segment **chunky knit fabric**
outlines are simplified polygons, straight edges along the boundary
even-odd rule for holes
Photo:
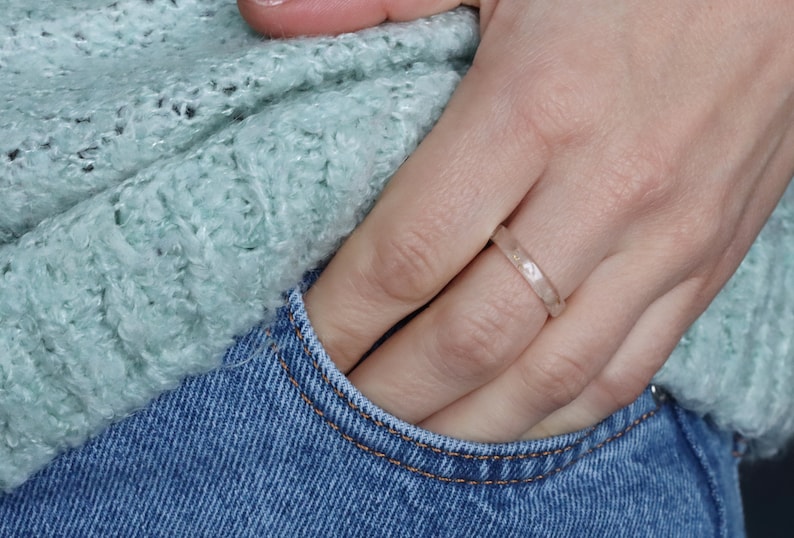
[[[328,257],[364,215],[387,180],[437,119],[473,54],[479,33],[474,12],[465,9],[411,24],[394,24],[342,37],[267,42],[246,28],[233,3],[223,0],[74,0],[70,2],[10,0],[0,30],[0,275],[0,488],[12,488],[66,447],[78,445],[112,421],[125,416],[186,377],[213,369],[233,336],[268,318],[283,291]],[[789,191],[734,281],[685,339],[658,379],[689,406],[773,449],[794,432],[794,348],[792,344],[794,277],[794,188]]]

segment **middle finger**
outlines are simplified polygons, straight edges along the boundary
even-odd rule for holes
[[[430,306],[389,339],[350,374],[350,379],[360,390],[377,404],[407,421],[420,421],[496,377],[518,357],[533,340],[547,319],[547,313],[542,302],[497,247],[491,246],[475,258],[433,302]],[[555,177],[563,174],[548,174],[530,193],[509,224],[511,230],[536,261],[557,287],[562,297],[568,296],[606,255],[612,242],[611,235],[592,224],[596,215],[587,209],[587,201],[568,196],[569,204],[551,203],[572,187]]]

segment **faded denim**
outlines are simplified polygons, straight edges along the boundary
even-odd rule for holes
[[[399,537],[626,536],[736,537],[744,535],[737,472],[739,455],[732,435],[647,391],[634,403],[592,429],[544,440],[492,445],[466,442],[439,436],[400,421],[371,404],[335,368],[318,341],[306,316],[300,291],[294,289],[270,326],[255,328],[226,353],[224,368],[188,381],[82,447],[66,453],[15,491],[0,498],[0,536],[292,537],[309,536]]]

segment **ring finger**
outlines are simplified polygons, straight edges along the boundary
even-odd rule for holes
[[[572,296],[564,316],[551,320],[540,334],[513,364],[490,383],[467,395],[423,422],[421,426],[440,433],[473,440],[493,442],[517,439],[553,412],[575,400],[588,385],[610,361],[645,310],[672,286],[674,278],[660,269],[661,265],[647,260],[635,264],[633,253],[622,252],[605,259]]]
[[[381,346],[350,374],[350,379],[360,390],[377,404],[407,421],[418,422],[493,379],[521,355],[540,330],[548,317],[544,304],[496,246],[491,246],[477,256],[427,308]],[[592,271],[610,249],[612,235],[594,226],[579,225],[572,230],[572,223],[593,222],[588,218],[586,203],[576,203],[573,196],[563,210],[545,211],[544,208],[555,207],[548,200],[557,199],[571,186],[547,177],[541,180],[512,218],[508,226],[517,237],[532,239],[521,241],[557,287],[562,297],[569,295]]]

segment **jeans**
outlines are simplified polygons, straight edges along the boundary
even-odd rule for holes
[[[731,436],[648,389],[637,401],[590,429],[553,438],[504,444],[478,444],[435,435],[392,417],[365,399],[333,365],[314,334],[305,313],[300,290],[292,290],[271,325],[254,328],[226,353],[224,367],[204,376],[193,378],[132,416],[116,424],[84,446],[64,454],[22,486],[0,498],[0,536],[294,537],[305,536],[423,537],[598,536],[742,536],[744,532],[737,473],[740,447]]]

